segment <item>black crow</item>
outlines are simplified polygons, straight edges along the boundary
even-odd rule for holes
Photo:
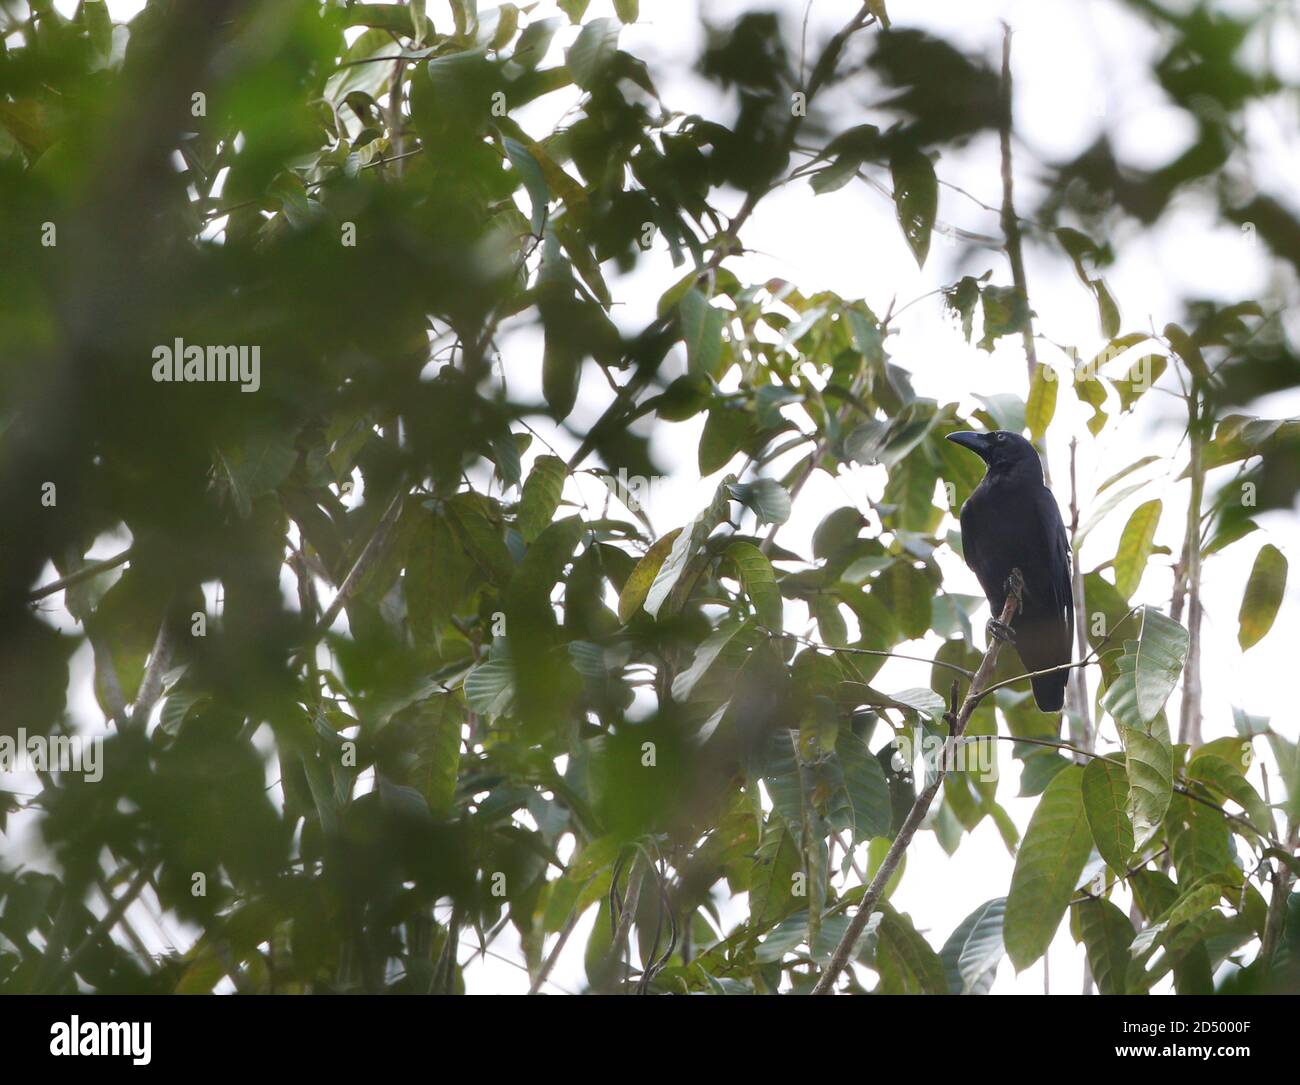
[[[960,510],[961,533],[965,562],[976,575],[992,608],[989,633],[1013,641],[1027,671],[1039,671],[1071,663],[1074,626],[1070,545],[1057,503],[1044,483],[1041,459],[1032,444],[1021,436],[1007,431],[981,433],[962,431],[948,434],[947,439],[976,453],[987,463],[986,475]],[[1035,702],[1042,712],[1062,710],[1069,671],[1063,670],[1031,679]],[[1006,601],[1008,577],[1018,567],[1023,577],[1022,605],[1012,620],[1010,634],[997,620]]]

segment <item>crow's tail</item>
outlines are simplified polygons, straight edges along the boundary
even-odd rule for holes
[[[1039,616],[1033,616],[1028,619],[1015,622],[1016,646],[1027,671],[1039,671],[1070,664],[1072,656],[1072,624],[1057,617],[1045,619]],[[1062,709],[1070,672],[1064,669],[1032,678],[1031,683],[1036,704],[1041,712],[1056,712]]]

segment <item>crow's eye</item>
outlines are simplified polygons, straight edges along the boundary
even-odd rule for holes
[[[999,432],[996,436],[996,440],[1000,442],[1005,441],[1005,434]]]

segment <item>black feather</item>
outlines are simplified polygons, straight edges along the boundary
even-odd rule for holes
[[[997,618],[1006,602],[1006,583],[1013,568],[1019,568],[1024,579],[1023,604],[1012,621],[1016,647],[1027,672],[1066,666],[1071,661],[1074,626],[1069,540],[1055,499],[1043,481],[1041,462],[1033,446],[1017,434],[1002,431],[986,434],[966,433],[950,434],[948,438],[979,454],[989,466],[985,476],[960,511],[965,562],[976,575]],[[1043,711],[1060,711],[1070,671],[1064,669],[1031,679],[1036,705]]]

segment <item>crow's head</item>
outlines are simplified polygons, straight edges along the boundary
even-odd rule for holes
[[[1024,470],[1042,477],[1041,461],[1037,452],[1028,440],[1016,433],[1001,430],[987,433],[960,431],[948,434],[947,439],[974,452],[988,464],[990,471],[1020,473]]]

